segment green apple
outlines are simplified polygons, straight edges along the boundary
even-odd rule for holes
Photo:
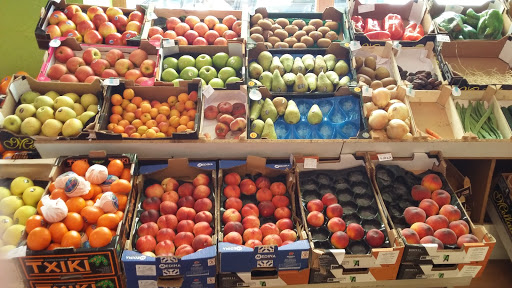
[[[81,121],[75,118],[73,118],[68,120],[63,124],[62,131],[63,136],[68,137],[75,137],[79,135],[82,131],[83,127],[83,125]]]
[[[38,96],[35,100],[33,104],[36,109],[45,106],[52,108],[53,108],[54,102],[54,101],[51,97],[43,95],[42,96]]]
[[[67,93],[61,96],[66,96],[72,99],[74,103],[76,103],[80,102],[80,98],[81,99],[79,95],[75,93]]]
[[[222,68],[226,67],[227,60],[229,59],[229,55],[227,53],[222,52],[215,54],[212,60],[213,60],[213,66],[218,70],[222,69]]]
[[[12,195],[5,198],[0,201],[0,215],[11,215],[19,208],[24,204],[22,199],[21,197]]]
[[[184,79],[185,80],[192,80],[192,79],[197,77],[198,75],[198,70],[194,67],[187,67],[183,69],[180,74],[180,78]]]
[[[219,71],[218,76],[224,82],[228,81],[226,80],[232,77],[236,77],[236,72],[233,68],[229,67],[224,67]]]
[[[213,88],[224,88],[224,82],[219,78],[213,78],[208,84]]]
[[[87,111],[85,112],[76,118],[78,119],[82,122],[84,126],[85,126],[88,121],[96,115],[96,113],[89,111]]]
[[[195,60],[192,56],[188,55],[183,55],[185,56],[181,56],[178,61],[178,67],[180,71],[181,71],[187,67],[194,67],[195,65]]]
[[[174,68],[166,68],[162,73],[161,77],[163,81],[167,82],[171,82],[176,79],[179,78],[179,75]],[[166,59],[168,59],[167,57]]]
[[[40,133],[42,124],[41,123],[37,118],[33,117],[29,117],[24,120],[23,121],[20,128],[21,134],[29,136],[33,136],[38,134]]]
[[[11,193],[9,189],[5,187],[0,187],[0,201],[4,198],[12,195],[11,194]]]
[[[13,217],[13,220],[15,224],[19,224],[26,225],[26,222],[28,218],[36,214],[37,212],[36,208],[32,206],[28,205],[24,205],[16,210]]]
[[[74,118],[76,117],[76,113],[71,109],[67,107],[60,107],[55,113],[55,119],[61,121],[61,122],[65,122],[69,119]]]
[[[177,70],[178,68],[178,60],[176,58],[172,57],[168,57],[163,60],[162,67],[164,70],[170,68]]]
[[[63,124],[59,121],[55,119],[48,119],[42,126],[41,130],[43,135],[49,137],[58,137],[61,132]],[[85,113],[80,116],[80,117],[84,115]]]
[[[205,54],[200,54],[196,59],[196,68],[199,70],[206,66],[212,66],[212,59],[209,55]]]
[[[36,207],[38,203],[45,191],[42,187],[37,186],[33,186],[28,188],[23,192],[22,198],[26,206],[27,205],[28,205]]]
[[[98,113],[98,106],[96,105],[92,105],[88,107],[87,110],[88,111],[92,112],[96,114]]]
[[[242,58],[238,56],[233,56],[229,58],[226,63],[226,66],[229,67],[233,68],[236,71],[240,71],[242,67]]]
[[[21,124],[22,122],[20,118],[18,116],[14,115],[10,115],[6,117],[5,117],[3,125],[4,128],[14,133],[18,134],[20,131]]]
[[[4,233],[6,229],[14,224],[12,218],[11,218],[7,216],[0,216],[0,237]]]
[[[206,84],[207,86],[207,83],[204,79],[200,78],[194,78],[200,80],[202,85],[203,88]]]
[[[227,79],[226,84],[231,83],[241,82],[240,81],[242,80],[238,77],[231,77]]]
[[[89,93],[82,95],[82,97],[80,99],[80,103],[86,110],[89,106],[94,105],[98,105],[99,101],[96,95]]]
[[[28,188],[29,188],[35,185],[34,184],[32,180],[26,177],[20,176],[21,177],[17,177],[11,182],[10,187],[10,191],[13,195],[18,196],[22,195],[24,191]]]
[[[79,103],[74,103],[73,110],[76,114],[78,116],[84,113],[85,111],[84,106],[83,106]]]
[[[35,115],[37,109],[31,104],[22,104],[18,106],[15,111],[15,115],[19,117],[22,121],[29,117],[31,117]]]
[[[60,96],[57,92],[53,91],[50,91],[45,94],[45,95],[49,97],[54,101],[56,98]]]
[[[35,91],[27,91],[29,92],[25,92],[21,97],[21,103],[24,104],[30,104],[34,103],[35,99],[40,95],[40,93]]]
[[[174,86],[175,87],[179,87],[179,82],[183,80],[184,79],[179,78],[172,81],[172,82]]]
[[[25,226],[20,224],[15,224],[6,229],[6,230],[3,235],[2,239],[6,245],[12,245],[17,246],[25,232]]]
[[[199,72],[199,77],[205,81],[205,82],[209,83],[212,79],[217,77],[217,71],[211,66],[205,66],[201,68]]]
[[[52,119],[54,119],[54,112],[52,108],[47,106],[43,106],[36,110],[36,117],[40,122],[44,124],[47,120]]]
[[[54,109],[56,110],[62,107],[67,107],[71,109],[73,108],[74,100],[67,96],[58,96],[54,101]]]
[[[15,249],[17,247],[13,245],[5,245],[5,244],[4,242],[4,246],[0,247],[0,256],[8,255],[6,254],[11,250]]]

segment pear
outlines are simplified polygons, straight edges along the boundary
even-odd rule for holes
[[[287,87],[280,73],[277,69],[273,71],[272,80],[271,91],[274,92],[287,92]]]
[[[329,71],[325,73],[325,74],[329,80],[330,80],[333,85],[337,85],[339,82],[339,78],[338,74],[333,71]]]
[[[63,124],[59,121],[54,119],[48,119],[42,126],[41,130],[43,135],[49,137],[58,137],[61,132]]]
[[[258,56],[257,60],[258,64],[262,67],[264,71],[268,71],[272,62],[272,55],[271,53],[267,51],[262,51]]]
[[[280,76],[283,76],[285,72],[285,69],[282,63],[280,62],[279,57],[275,56],[272,61],[272,63],[270,66],[269,71],[272,73],[277,70],[279,72]]]
[[[86,111],[94,112],[96,115],[99,111],[98,110],[98,105],[92,105],[88,107]]]
[[[40,122],[44,124],[47,120],[52,119],[54,119],[54,110],[50,107],[42,106],[44,107],[40,107],[36,112],[36,117]]]
[[[271,89],[272,83],[272,73],[265,71],[260,75],[259,80],[263,86],[264,85],[269,91]]]
[[[47,96],[51,98],[53,102],[57,97],[61,96],[56,92],[54,91],[50,91],[46,93],[45,92],[45,96]]]
[[[264,121],[268,120],[266,119],[270,119],[273,121],[277,120],[278,116],[277,110],[276,109],[272,102],[269,98],[266,98],[264,101],[260,115],[260,118]]]
[[[283,79],[285,83],[287,86],[291,86],[295,83],[296,77],[296,75],[292,73],[287,73],[283,75]]]
[[[317,104],[314,104],[308,113],[307,117],[308,121],[310,124],[315,125],[321,123],[323,119],[323,115],[322,112]]]
[[[277,111],[278,115],[284,115],[285,111],[287,107],[287,103],[288,101],[283,97],[275,97],[272,102]]]
[[[82,106],[82,105],[78,103],[74,103],[73,109],[75,112],[77,116],[79,116],[85,112],[84,106]]]
[[[295,124],[299,122],[300,120],[300,112],[296,104],[293,100],[289,100],[288,103],[284,116],[285,123],[286,122],[290,124]]]
[[[314,56],[310,54],[305,54],[307,55],[302,56],[301,60],[302,60],[304,67],[305,65],[306,71],[309,71],[313,69],[315,65],[315,60]]]
[[[62,107],[58,109],[57,110],[55,113],[55,119],[61,121],[61,122],[65,122],[68,120],[76,117],[76,115],[75,111],[67,107]]]
[[[293,86],[293,92],[304,93],[308,91],[309,87],[307,82],[306,79],[302,73],[298,73],[296,77],[295,82]]]
[[[67,107],[72,109],[74,106],[73,104],[75,103],[70,97],[66,96],[58,96],[54,101],[54,109],[56,110],[62,107]]]
[[[86,111],[76,118],[79,120],[85,125],[89,120],[90,119],[96,115],[96,113],[90,111]]]
[[[301,58],[300,57],[296,57],[293,64],[292,69],[292,73],[296,74],[297,75],[299,73],[305,74],[306,73],[306,69],[303,63]]]
[[[78,94],[74,93],[65,93],[67,94],[63,94],[62,96],[66,96],[73,100],[75,104],[76,103],[80,102],[81,97]]]
[[[40,93],[35,91],[30,91],[23,93],[20,99],[22,104],[30,104],[34,103],[35,99],[40,95]]]
[[[322,55],[317,55],[315,59],[314,73],[317,75],[321,74],[319,73],[322,72],[327,72],[327,67],[324,59]]]
[[[348,87],[348,85],[350,81],[350,77],[349,76],[346,76],[342,77],[339,81],[338,86],[335,88],[344,87]]]
[[[332,54],[328,54],[324,56],[323,55],[324,62],[325,60],[326,66],[328,71],[332,71],[334,69],[336,62],[336,56]]]
[[[258,118],[251,123],[251,130],[259,135],[261,135],[263,131],[264,126],[264,122]]]
[[[277,136],[275,131],[274,122],[269,118],[265,121],[264,125],[263,130],[261,134],[261,138],[272,139],[277,139]]]
[[[349,71],[349,68],[347,64],[344,60],[339,60],[336,64],[334,68],[334,72],[340,76],[340,77],[343,76],[347,75]]]
[[[317,76],[313,73],[308,73],[305,75],[306,83],[307,81],[309,91],[315,91],[317,86]]]
[[[253,78],[249,80],[254,82],[256,86],[263,86],[263,85],[260,81]]]
[[[41,123],[37,118],[33,117],[29,117],[24,120],[23,121],[20,127],[21,134],[25,135],[32,136],[36,135],[40,133],[42,124]]]
[[[292,68],[294,61],[294,57],[289,54],[285,54],[280,57],[280,61],[283,65],[286,72],[290,72],[292,69]]]
[[[259,78],[261,74],[262,72],[263,74],[263,68],[256,62],[251,62],[249,65],[249,74],[251,78]]]
[[[334,90],[334,86],[333,84],[327,77],[323,72],[320,72],[317,79],[317,91],[320,92],[333,92]]]
[[[22,104],[18,106],[15,111],[15,115],[19,117],[22,121],[30,117],[35,116],[36,112],[36,108],[31,104]]]
[[[250,120],[254,120],[259,118],[263,105],[265,101],[263,99],[259,99],[261,100],[252,101],[250,109]]]
[[[79,135],[82,131],[83,127],[83,125],[81,121],[75,118],[71,118],[65,122],[62,128],[62,132],[63,136],[68,137],[75,137]]]
[[[83,95],[82,96],[79,100],[80,103],[86,110],[89,106],[94,105],[98,105],[99,101],[96,95],[89,93]],[[77,102],[79,101],[74,101]]]
[[[53,108],[54,103],[52,98],[48,96],[42,95],[44,96],[38,96],[35,100],[33,104],[36,109],[38,109],[41,107],[46,106],[52,108]]]

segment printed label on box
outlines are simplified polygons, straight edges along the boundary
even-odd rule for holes
[[[388,252],[379,252],[377,257],[376,262],[378,264],[395,264],[397,260],[399,253],[399,251],[390,251]]]
[[[482,267],[482,266],[465,265],[461,270],[458,275],[460,277],[465,277],[469,276],[473,278],[475,277]]]
[[[317,167],[317,162],[318,162],[316,158],[304,158],[304,168],[309,169],[316,169]]]
[[[156,276],[156,266],[152,265],[136,265],[136,275],[141,276]]]
[[[465,262],[478,261],[483,261],[485,258],[489,249],[490,248],[486,246],[484,247],[477,247],[469,248],[466,254],[465,261]]]
[[[139,280],[138,283],[138,287],[141,288],[158,288],[157,282],[152,280]]]

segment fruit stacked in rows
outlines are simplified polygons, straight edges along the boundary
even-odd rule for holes
[[[142,25],[144,21],[144,15],[138,11],[133,11],[126,17],[122,10],[116,7],[110,7],[105,11],[100,7],[96,6],[92,6],[83,12],[78,5],[69,5],[64,11],[56,10],[48,18],[48,26],[46,30],[51,39],[58,37],[73,37],[79,42],[84,42],[90,44],[127,45],[127,40],[136,36],[140,33]]]
[[[461,211],[455,206],[451,204],[451,195],[446,191],[441,189],[443,185],[441,178],[435,174],[429,174],[422,178],[421,185],[412,186],[411,195],[414,200],[419,202],[418,207],[410,207],[406,208],[403,214],[407,223],[412,226],[401,231],[408,244],[437,244],[439,249],[456,245],[460,248],[465,243],[479,243],[478,238],[470,233],[470,229],[466,221],[461,220]]]
[[[72,49],[66,46],[60,46],[55,50],[55,54],[56,63],[49,68],[46,76],[52,80],[57,80],[63,82],[81,82],[90,83],[99,78],[114,78],[123,77],[128,80],[132,80],[139,84],[148,80],[148,77],[153,77],[156,66],[156,62],[148,58],[148,54],[143,49],[136,49],[129,54],[128,59],[125,59],[125,55],[119,49],[111,49],[105,54],[103,59],[100,51],[95,48],[87,48],[83,53],[82,57],[78,57]]]
[[[125,167],[122,161],[118,159],[114,159],[106,166],[98,164],[91,165],[85,160],[77,160],[71,165],[71,170],[60,175],[49,187],[49,195],[44,195],[37,205],[37,214],[28,219],[32,224],[27,226],[27,248],[33,250],[53,250],[60,247],[85,248],[91,247],[95,248],[107,246],[117,234],[118,225],[123,219],[128,197],[132,189],[130,169]],[[74,196],[83,187],[90,188],[84,195]]]
[[[34,216],[37,212],[36,208],[38,202],[44,193],[44,188],[34,185],[33,181],[26,177],[18,177],[13,179],[9,186],[0,186],[0,255],[3,255],[17,246],[23,236],[25,229],[30,229],[31,226],[42,220],[40,216]]]
[[[117,133],[121,133],[123,137],[140,138],[155,138],[172,137],[173,133],[179,132],[192,131],[195,125],[195,120],[197,100],[198,95],[197,91],[193,91],[188,94],[184,93],[169,96],[167,102],[163,102],[143,100],[141,96],[135,96],[133,89],[125,89],[122,96],[119,94],[112,95],[111,100],[112,105],[111,110],[110,122],[107,127],[108,130]]]
[[[232,134],[235,138],[245,131],[247,126],[246,117],[246,104],[242,103],[232,103],[226,101],[220,102],[217,106],[211,105],[205,108],[204,113],[204,118],[207,120],[215,120],[219,123],[215,126],[215,131],[217,138],[222,139],[226,138],[228,133],[232,131]]]
[[[153,26],[149,30],[148,36],[150,40],[159,40],[163,38],[172,39],[177,39],[179,46],[192,45],[227,45],[227,40],[237,38],[241,36],[242,22],[232,15],[229,15],[223,18],[221,23],[217,17],[213,16],[207,16],[201,21],[200,17],[189,15],[182,21],[177,17],[169,17],[166,21],[166,31],[157,26]]]
[[[16,109],[14,115],[7,116],[4,120],[3,127],[13,133],[31,136],[40,135],[50,137],[56,137],[60,135],[67,137],[75,137],[79,135],[87,122],[98,114],[98,105],[99,101],[96,95],[89,93],[84,94],[80,96],[75,93],[67,93],[61,96],[54,91],[50,91],[43,95],[36,91],[27,91],[20,98],[21,104]]]
[[[223,194],[226,199],[222,207],[226,210],[222,213],[222,221],[224,225],[223,232],[224,237],[222,241],[254,248],[259,245],[273,245],[282,246],[293,242],[297,240],[297,234],[294,230],[294,226],[291,219],[290,200],[287,195],[287,188],[285,184],[281,182],[272,182],[268,177],[260,176],[254,181],[249,178],[241,179],[240,175],[234,172],[227,174],[224,178],[224,185]],[[241,197],[247,203],[244,206]]]
[[[213,231],[213,195],[210,188],[210,178],[205,174],[199,174],[190,182],[179,182],[173,178],[166,178],[159,184],[152,184],[145,189],[145,198],[141,205],[143,211],[139,218],[140,226],[137,230],[137,236],[136,247],[137,251],[149,256],[184,256],[213,245],[212,235]]]

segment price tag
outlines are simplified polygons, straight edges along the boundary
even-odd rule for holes
[[[381,161],[389,161],[393,160],[392,154],[390,153],[387,153],[383,154],[377,154],[378,160]]]
[[[373,4],[365,4],[367,5],[362,5],[358,6],[358,12],[359,14],[373,11],[375,10],[375,5]]]
[[[21,257],[25,257],[26,255],[27,246],[24,245],[11,250],[7,253],[7,258],[14,258]]]
[[[489,247],[485,246],[483,247],[475,247],[469,248],[466,254],[465,261],[469,262],[478,261],[483,261],[485,258],[489,249]]]
[[[150,20],[154,20],[158,18],[158,17],[154,12],[150,12],[148,16],[148,17]]]
[[[458,274],[457,276],[460,277],[467,277],[469,276],[473,278],[477,276],[476,275],[482,268],[482,266],[466,265],[464,265],[464,266]]]
[[[206,85],[203,89],[203,95],[207,98],[208,98],[213,94],[214,90],[212,86],[210,85]]]
[[[387,252],[385,251],[381,251],[383,252],[379,252],[377,257],[376,262],[378,264],[395,264],[397,260],[399,252],[400,251],[391,251]]]
[[[120,82],[119,78],[108,78],[103,81],[103,83],[104,85],[109,86],[117,86],[121,83]]]
[[[370,88],[367,86],[363,86],[362,89],[362,96],[366,96],[371,97],[373,92],[372,88]]]
[[[450,39],[448,35],[443,34],[440,34],[436,35],[436,40],[439,42],[450,42]]]
[[[3,127],[4,117],[2,113],[0,111],[0,127]]]
[[[415,90],[413,89],[413,85],[411,84],[410,83],[406,89],[406,95],[410,97],[415,97]]]
[[[445,10],[445,12],[450,11],[452,11],[459,14],[463,12],[464,7],[459,5],[446,5]]]
[[[138,283],[138,287],[141,288],[158,288],[158,286],[157,281],[151,280],[139,280]]]
[[[61,45],[61,41],[58,39],[52,39],[49,44],[50,47],[54,47],[55,48],[60,46]]]
[[[259,91],[258,89],[252,89],[249,93],[249,98],[252,100],[256,101],[262,99],[262,95]]]
[[[162,41],[163,48],[164,47],[171,47],[175,46],[175,41],[170,39],[164,38]]]
[[[456,97],[461,96],[461,91],[457,85],[456,85],[452,87],[452,95]]]
[[[400,51],[402,46],[399,41],[393,41],[393,45],[392,47],[397,50]]]
[[[318,162],[316,158],[304,158],[304,168],[309,169],[316,169],[317,167],[317,162]]]
[[[361,48],[360,42],[358,41],[351,41],[350,44],[350,46],[349,46],[352,51],[355,51]]]

